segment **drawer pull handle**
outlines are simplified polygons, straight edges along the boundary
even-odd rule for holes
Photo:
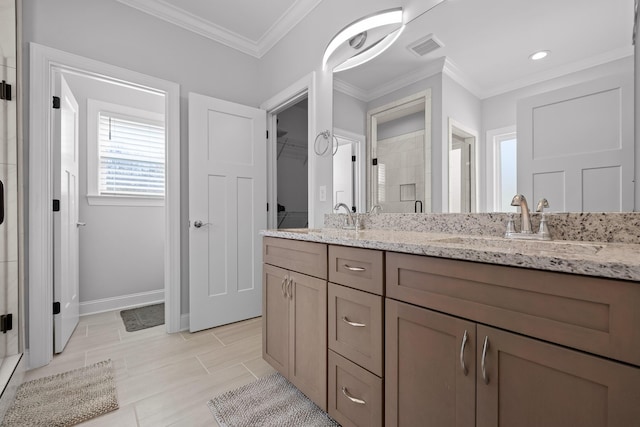
[[[365,405],[366,403],[364,400],[356,398],[350,395],[347,390],[346,387],[342,387],[342,392],[344,396],[354,403],[362,405]]]
[[[463,373],[466,377],[468,374],[468,369],[466,366],[464,359],[464,352],[465,348],[468,338],[468,333],[466,329],[464,332],[460,352],[460,362]]]
[[[366,271],[366,268],[360,267],[354,267],[350,266],[347,264],[345,264],[344,267],[348,270],[356,272],[361,272]]]
[[[488,336],[485,336],[482,353],[481,367],[482,373],[482,377],[485,384],[489,384],[489,378],[486,372],[486,368],[485,364],[486,358],[486,353],[489,346]]]
[[[362,323],[352,322],[345,316],[342,317],[343,322],[344,322],[351,326],[356,327],[366,327],[366,324]]]

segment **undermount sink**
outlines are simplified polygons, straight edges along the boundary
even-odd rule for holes
[[[607,246],[603,243],[591,242],[567,241],[531,240],[519,240],[488,238],[472,236],[457,236],[455,237],[445,238],[434,240],[438,243],[458,245],[474,249],[493,249],[509,251],[532,251],[553,252],[566,254],[587,255],[594,255]]]

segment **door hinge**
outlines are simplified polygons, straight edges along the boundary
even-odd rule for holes
[[[53,96],[53,109],[60,109],[60,97],[56,96]]]
[[[60,200],[56,199],[53,199],[53,211],[55,212],[59,212],[60,210]]]
[[[266,138],[268,141],[269,137],[269,132],[270,131],[266,130]]]
[[[6,83],[7,82],[3,80],[0,84],[0,99],[3,100],[11,101],[12,99],[12,89],[11,85]]]
[[[60,302],[54,302],[53,305],[53,315],[60,314],[61,310],[61,307]]]
[[[378,160],[379,159],[375,158],[373,159],[372,160],[372,165],[375,166],[378,164]]]
[[[269,210],[269,203],[267,203],[267,213]]]
[[[352,159],[351,157],[352,162],[356,162],[356,156],[354,155],[352,155]]]
[[[10,312],[9,314],[3,315],[0,316],[0,330],[2,333],[6,333],[7,331],[12,330],[13,325],[12,324],[12,315]]]

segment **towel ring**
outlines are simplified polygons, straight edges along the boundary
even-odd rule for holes
[[[335,135],[332,136],[329,130],[326,130],[321,132],[316,136],[314,144],[314,151],[316,155],[321,156],[325,155],[329,149],[330,146],[333,145],[333,141],[335,141],[335,147],[332,152],[332,156],[336,154],[338,149],[338,141]],[[326,142],[326,144],[323,150],[319,150],[319,139],[321,135]]]

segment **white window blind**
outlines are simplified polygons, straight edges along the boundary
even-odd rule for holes
[[[98,173],[98,190],[100,195],[111,195],[164,198],[165,188],[165,132],[163,123],[127,118],[109,113],[101,112],[99,116]]]

